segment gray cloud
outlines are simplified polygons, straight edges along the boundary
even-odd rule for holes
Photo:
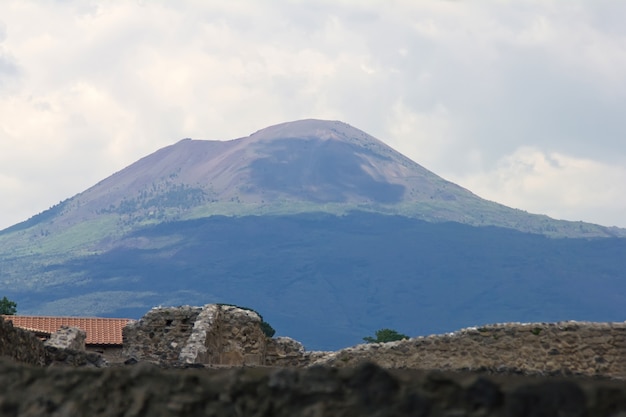
[[[626,167],[625,125],[620,114],[626,99],[626,29],[621,21],[626,5],[610,1],[558,3],[535,1],[516,3],[417,2],[295,1],[182,2],[12,1],[0,4],[0,89],[10,87],[11,94],[0,95],[0,194],[6,197],[0,207],[0,227],[8,226],[86,188],[137,159],[180,138],[231,139],[283,121],[314,117],[343,120],[376,136],[433,171],[492,200],[560,218],[626,226],[626,193],[618,186],[604,187],[600,194],[597,185],[625,179]]]

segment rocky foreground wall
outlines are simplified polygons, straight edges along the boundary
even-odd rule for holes
[[[470,370],[485,369],[495,372],[518,372],[543,375],[558,374],[580,374],[626,378],[626,323],[558,322],[560,323],[499,324],[461,330],[450,334],[421,337],[390,343],[360,345],[327,354],[311,363],[341,367],[354,366],[362,362],[374,362],[385,368],[402,368],[456,370]]]
[[[45,365],[47,361],[47,355],[42,341],[31,332],[18,328],[14,327],[11,321],[0,317],[0,357],[7,357],[19,362],[37,365]]]
[[[43,368],[0,360],[0,415],[10,417],[120,416],[133,417],[202,416],[263,416],[272,417],[325,416],[399,416],[425,417],[429,416],[502,417],[623,417],[626,413],[626,385],[616,381],[575,378],[562,379],[550,377],[490,376],[468,373],[445,373],[410,370],[385,370],[373,364],[365,364],[355,368],[340,368],[320,367],[293,369],[252,368],[188,369],[166,370],[147,364],[100,369],[86,368]]]

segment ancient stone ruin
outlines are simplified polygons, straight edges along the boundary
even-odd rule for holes
[[[305,352],[301,344],[289,338],[270,339],[260,332],[260,317],[254,312],[227,306],[208,305],[204,307],[156,308],[125,330],[125,352],[130,358],[167,365],[206,365],[223,369],[163,369],[148,363],[99,369],[97,363],[88,361],[89,354],[72,348],[81,347],[81,332],[70,328],[63,329],[45,345],[31,332],[16,327],[0,318],[0,414],[19,417],[83,415],[113,416],[246,415],[301,416],[380,416],[384,415],[405,416],[593,416],[626,417],[626,323],[579,323],[573,322],[494,325],[461,330],[451,334],[415,338],[398,342],[361,345],[335,352]],[[553,371],[589,374],[602,378],[550,378]],[[521,376],[527,373],[548,375],[543,378]],[[274,365],[256,368],[241,365]],[[450,372],[454,370],[472,370],[480,372]]]
[[[12,322],[0,317],[0,357],[7,357],[17,362],[41,366],[46,365],[47,361],[46,349],[41,341],[32,332],[14,327]]]
[[[551,323],[507,323],[464,329],[453,333],[420,337],[396,342],[357,345],[335,352],[307,352],[301,343],[287,337],[269,338],[262,332],[262,318],[254,311],[227,305],[209,304],[202,307],[165,307],[153,308],[141,319],[126,326],[123,331],[123,351],[121,357],[112,362],[150,362],[169,367],[229,367],[236,366],[306,367],[314,365],[323,365],[337,368],[358,366],[363,363],[372,362],[384,368],[422,369],[455,371],[462,370],[481,370],[496,373],[515,373],[538,375],[581,375],[626,378],[626,322],[618,323],[565,322]],[[106,361],[95,352],[85,352],[82,331],[70,328],[61,329],[45,345],[32,333],[12,326],[10,322],[0,320],[0,355],[8,356],[20,362],[46,365],[59,364],[78,366],[106,366]]]
[[[306,352],[301,343],[287,337],[269,338],[261,330],[261,318],[256,312],[232,306],[210,304],[203,307],[180,307],[154,308],[140,320],[124,328],[124,357],[171,366],[187,365],[226,366],[253,366],[302,367],[314,365],[329,365],[335,367],[357,366],[362,363],[373,362],[385,368],[441,369],[450,370],[487,370],[498,373],[504,372],[542,375],[549,374],[575,374],[626,378],[626,323],[595,323],[581,322],[535,323],[528,324],[510,323],[463,329],[453,333],[414,338],[396,342],[377,344],[362,344],[335,352]]]
[[[105,367],[109,364],[99,353],[85,351],[85,333],[80,329],[73,327],[63,327],[57,332],[51,335],[50,339],[43,343],[33,332],[13,326],[12,322],[0,317],[0,357],[7,357],[17,362],[41,366],[70,366]]]
[[[44,342],[44,346],[48,347],[64,349],[70,349],[78,351],[85,351],[85,346],[86,332],[76,327],[62,326],[58,331],[52,334],[50,338]]]
[[[303,345],[290,338],[269,338],[262,332],[260,315],[253,311],[233,306],[209,304],[202,307],[160,307],[151,309],[142,319],[126,326],[123,332],[124,341],[123,356],[140,361],[149,361],[167,365],[185,364],[190,365],[197,364],[213,366],[294,366],[303,365],[307,360]]]
[[[497,373],[518,373],[538,375],[583,375],[626,378],[626,322],[608,323],[578,322],[571,321],[551,323],[504,323],[463,329],[453,333],[420,337],[389,343],[359,345],[327,354],[315,360],[312,364],[340,367],[350,367],[365,362],[373,362],[385,368],[400,368],[454,370],[484,370]]]

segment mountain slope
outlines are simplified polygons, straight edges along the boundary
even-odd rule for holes
[[[38,226],[40,233],[56,233],[85,222],[103,223],[100,237],[104,238],[113,229],[126,230],[167,220],[192,219],[217,214],[234,215],[324,211],[339,214],[355,209],[391,214],[397,214],[429,221],[452,221],[481,226],[491,225],[559,237],[597,237],[626,236],[626,231],[579,222],[560,221],[514,209],[482,199],[467,190],[441,178],[369,135],[344,123],[318,120],[302,120],[269,127],[244,138],[227,141],[203,141],[186,139],[153,153],[39,216],[4,231],[0,234]]]
[[[510,208],[483,199],[429,171],[363,132],[341,122],[306,120],[269,127],[244,138],[228,141],[183,140],[153,153],[51,209],[0,232],[0,294],[16,300],[21,313],[139,317],[154,305],[233,303],[257,309],[283,334],[299,338],[310,348],[334,349],[353,344],[380,327],[394,327],[406,334],[439,333],[471,325],[505,321],[620,320],[626,298],[626,239],[625,230],[584,223],[560,221]]]
[[[431,223],[404,217],[355,212],[340,217],[323,213],[274,216],[214,216],[201,219],[162,223],[129,233],[110,251],[49,264],[43,273],[30,276],[30,287],[7,295],[16,300],[22,313],[111,316],[139,318],[154,305],[201,305],[207,303],[231,303],[257,309],[280,335],[295,337],[311,349],[336,349],[356,344],[379,328],[393,328],[412,336],[446,332],[465,327],[496,322],[544,322],[566,320],[621,321],[626,300],[626,282],[622,277],[626,266],[626,239],[553,239],[496,227],[477,228],[457,223]]]

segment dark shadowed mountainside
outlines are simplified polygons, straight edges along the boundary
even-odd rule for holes
[[[98,315],[140,317],[154,305],[200,305],[211,302],[224,302],[251,307],[261,312],[280,334],[301,340],[310,349],[335,349],[361,342],[363,337],[382,327],[396,328],[411,336],[442,332],[493,322],[580,320],[622,321],[626,290],[623,272],[626,268],[626,239],[556,239],[499,228],[478,228],[456,223],[431,223],[399,216],[356,212],[340,217],[324,213],[281,216],[213,217],[154,225],[126,235],[109,251],[48,265],[43,273],[30,278],[28,290],[13,295],[25,310],[47,314]],[[48,277],[61,277],[69,283],[58,283]]]

